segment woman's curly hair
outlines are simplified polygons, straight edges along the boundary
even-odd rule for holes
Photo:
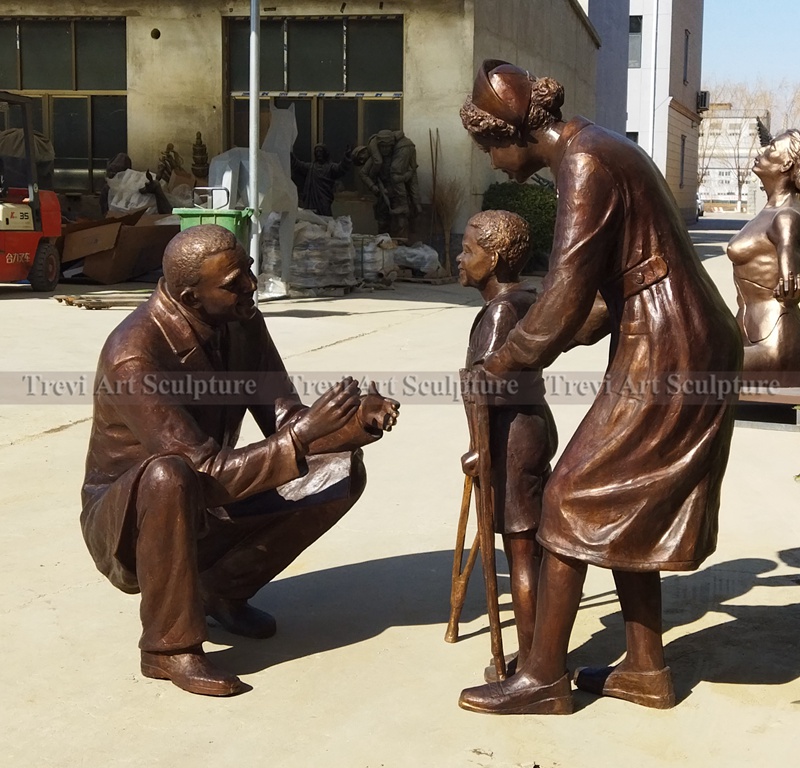
[[[483,138],[500,140],[513,139],[517,134],[517,128],[509,123],[488,113],[473,104],[472,97],[468,96],[460,111],[460,116],[464,127],[470,134]]]
[[[477,107],[469,96],[461,108],[460,113],[463,126],[470,134],[484,139],[509,140],[523,134],[526,129],[531,131],[544,130],[554,123],[562,119],[561,108],[564,102],[564,87],[552,78],[546,77],[536,78],[529,75],[531,86],[531,96],[527,113],[520,128]]]

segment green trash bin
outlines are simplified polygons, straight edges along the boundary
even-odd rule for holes
[[[249,244],[250,228],[250,222],[253,210],[248,208],[240,210],[230,209],[182,208],[175,208],[172,213],[180,217],[181,231],[193,226],[204,224],[216,224],[232,231],[243,246],[247,250]]]

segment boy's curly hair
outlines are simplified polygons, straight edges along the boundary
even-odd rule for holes
[[[512,279],[517,278],[527,262],[530,255],[530,230],[527,221],[517,214],[503,210],[488,210],[477,213],[468,221],[468,225],[477,230],[476,240],[479,246],[505,263]]]

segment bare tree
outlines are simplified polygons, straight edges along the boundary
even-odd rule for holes
[[[702,186],[708,177],[711,163],[714,156],[718,139],[720,134],[716,125],[710,116],[704,117],[699,136],[698,153],[698,162],[697,175],[698,187]]]
[[[776,83],[765,83],[759,80],[753,88],[757,99],[772,115],[772,132],[775,136],[786,129],[800,127],[800,83],[791,81],[784,78]]]
[[[742,211],[743,192],[751,173],[753,161],[760,146],[756,117],[770,126],[770,105],[776,102],[776,95],[769,93],[765,87],[732,82],[708,84],[712,100],[711,107],[704,117],[701,127],[698,166],[698,180],[701,184],[708,179],[710,169],[728,169],[736,184],[736,209]]]

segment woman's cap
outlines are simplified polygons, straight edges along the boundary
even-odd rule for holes
[[[472,103],[478,108],[519,128],[523,125],[527,117],[531,96],[531,78],[528,72],[506,61],[494,59],[488,59],[483,62],[476,76],[472,94]]]

